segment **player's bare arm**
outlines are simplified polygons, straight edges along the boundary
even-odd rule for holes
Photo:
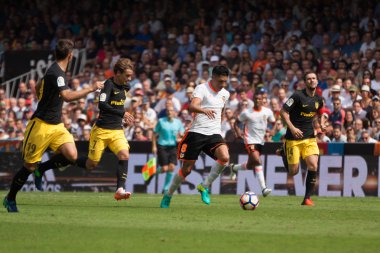
[[[234,132],[236,137],[242,139],[243,137],[242,132],[239,126],[240,121],[237,118],[233,126]]]
[[[74,91],[70,89],[67,89],[60,92],[60,94],[65,102],[68,102],[76,100],[84,97],[88,94],[104,87],[104,82],[100,81],[98,81],[91,84],[93,85],[87,88],[83,88],[82,90],[78,91]]]
[[[325,130],[327,121],[328,121],[328,114],[324,113],[320,116],[319,120],[320,120],[321,129],[324,130]]]
[[[157,153],[157,142],[158,134],[154,133],[153,132],[152,139],[152,152],[155,156]]]
[[[294,126],[290,120],[290,117],[288,112],[282,109],[280,112],[280,114],[282,118],[286,123],[292,134],[295,138],[302,138],[303,136],[303,132],[299,129]]]
[[[207,115],[209,119],[215,119],[215,114],[217,113],[213,110],[204,108],[201,107],[201,99],[196,97],[191,100],[191,104],[189,106],[189,111],[191,112],[198,113],[202,113]]]

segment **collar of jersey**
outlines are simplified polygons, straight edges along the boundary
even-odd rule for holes
[[[217,92],[213,86],[212,87],[211,82],[208,82],[210,88],[213,92],[217,93]]]

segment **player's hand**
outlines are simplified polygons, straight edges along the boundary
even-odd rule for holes
[[[298,139],[303,137],[303,132],[299,129],[297,128],[295,128],[291,130],[293,136]]]
[[[124,114],[123,121],[126,123],[124,124],[132,125],[134,122],[134,118],[129,112],[125,112]]]
[[[152,152],[155,156],[157,153],[157,147],[153,146],[152,148]]]
[[[203,112],[203,113],[207,115],[209,119],[215,119],[215,114],[217,113],[213,110],[208,109],[204,109]]]
[[[95,81],[92,85],[92,91],[100,90],[103,89],[104,85],[104,81],[97,81],[96,83]]]
[[[243,139],[243,137],[240,131],[239,132],[235,131],[234,134],[235,132],[235,137],[238,139]]]

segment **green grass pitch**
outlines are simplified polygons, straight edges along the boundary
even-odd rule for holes
[[[21,192],[18,197],[19,214],[8,214],[3,207],[0,211],[0,253],[28,252],[124,252],[163,252],[168,253],[199,252],[282,252],[380,252],[380,199],[372,197],[362,198],[314,198],[316,207],[300,206],[301,197],[260,197],[260,205],[256,211],[245,211],[240,208],[237,195],[211,195],[211,205],[207,206],[202,203],[199,195],[174,195],[170,209],[159,209],[161,195],[134,194],[129,201],[115,202],[112,193],[81,193]],[[6,192],[0,192],[2,197]]]

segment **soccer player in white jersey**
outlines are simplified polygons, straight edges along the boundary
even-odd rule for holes
[[[265,179],[260,155],[261,155],[264,143],[264,137],[267,127],[267,122],[274,123],[275,119],[273,113],[270,109],[263,107],[263,96],[257,91],[254,97],[254,107],[245,109],[240,115],[234,125],[234,129],[238,138],[243,138],[248,155],[248,162],[241,164],[230,164],[231,172],[231,178],[235,179],[238,170],[254,169],[254,172],[259,182],[264,197],[268,196],[272,190],[266,187]],[[244,123],[244,135],[238,125],[240,120],[240,122]]]
[[[209,188],[211,184],[222,172],[228,163],[229,159],[229,155],[227,146],[221,134],[221,127],[222,115],[225,105],[229,98],[230,94],[226,89],[229,71],[225,66],[214,66],[212,73],[212,78],[209,82],[198,85],[193,92],[191,103],[188,110],[196,114],[192,125],[189,130],[184,136],[178,146],[178,159],[183,161],[182,167],[174,177],[168,192],[165,193],[161,202],[161,208],[169,208],[171,199],[173,194],[190,173],[201,151],[213,158],[216,162],[212,167],[209,175],[202,183],[197,186],[198,191],[200,192],[202,201],[206,204],[210,205]]]

